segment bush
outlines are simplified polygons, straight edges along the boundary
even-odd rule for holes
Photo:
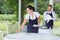
[[[0,17],[0,21],[6,21],[4,20],[12,21],[16,21],[17,19],[16,15],[14,14],[7,14],[5,15],[1,14]]]

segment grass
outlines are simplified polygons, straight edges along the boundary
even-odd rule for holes
[[[60,21],[55,21],[54,23],[54,27],[60,27]]]

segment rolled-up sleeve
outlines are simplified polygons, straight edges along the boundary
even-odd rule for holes
[[[39,12],[36,12],[36,16],[39,17],[40,16]]]
[[[27,13],[24,17],[24,19],[29,19],[29,15]]]
[[[55,22],[56,19],[56,15],[54,11],[53,13],[53,19]]]

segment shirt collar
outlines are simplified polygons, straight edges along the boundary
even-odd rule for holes
[[[48,10],[47,13],[51,13],[52,11],[49,12]]]

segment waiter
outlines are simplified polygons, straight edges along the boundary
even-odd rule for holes
[[[48,10],[44,12],[44,19],[46,23],[46,25],[45,25],[47,28],[48,30],[49,28],[53,29],[53,25],[54,21],[56,18],[55,12],[53,11],[52,10],[52,5],[48,5]]]
[[[21,26],[20,25],[20,30],[24,27],[27,22],[28,22],[27,27],[27,32],[30,33],[38,33],[38,27],[33,27],[33,25],[37,25],[40,24],[40,15],[37,11],[36,13],[35,10],[33,6],[29,5],[28,5],[26,9],[27,10],[27,14],[24,18],[24,20]]]

